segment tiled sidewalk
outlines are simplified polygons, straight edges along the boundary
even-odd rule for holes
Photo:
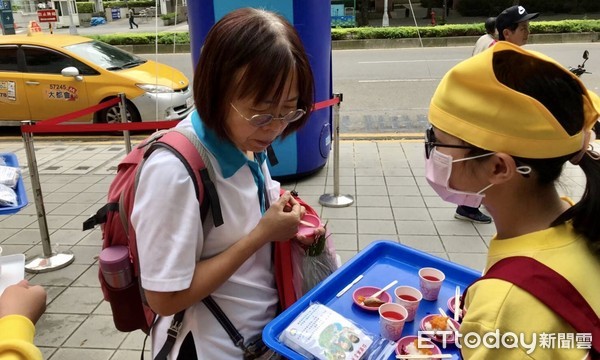
[[[144,336],[141,332],[128,334],[114,330],[109,305],[103,301],[97,278],[96,257],[101,247],[100,230],[81,232],[82,222],[104,204],[107,190],[118,162],[125,154],[123,143],[57,142],[38,142],[34,144],[53,251],[70,250],[75,254],[75,262],[62,270],[27,276],[31,283],[44,285],[48,292],[48,309],[38,323],[35,342],[43,351],[45,359],[60,360],[82,359],[99,360],[139,359]],[[324,208],[318,204],[319,195],[333,192],[333,156],[324,169],[308,179],[283,185],[289,189],[296,189],[305,200],[319,210],[334,234],[338,254],[346,261],[374,240],[383,239],[393,240],[478,270],[483,268],[489,239],[495,231],[494,225],[478,225],[453,219],[455,206],[444,202],[430,189],[424,178],[423,142],[377,141],[343,141],[340,145],[340,193],[354,195],[355,203],[347,208]],[[42,254],[39,230],[23,144],[19,142],[0,142],[0,152],[15,152],[23,169],[30,204],[16,215],[0,216],[0,242],[5,254],[20,253],[30,256]],[[585,178],[579,168],[568,167],[562,180],[564,193],[576,199],[583,193]]]

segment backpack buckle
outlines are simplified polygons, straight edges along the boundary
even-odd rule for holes
[[[182,325],[182,321],[177,321],[174,319],[173,319],[169,328],[167,332],[167,335],[174,338],[177,338],[178,335],[181,330],[183,323]]]

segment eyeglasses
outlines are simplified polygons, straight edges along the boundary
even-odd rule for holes
[[[271,114],[258,114],[254,115],[250,118],[248,118],[241,113],[234,105],[230,103],[231,107],[243,118],[248,121],[252,125],[258,127],[262,127],[268,125],[274,120],[280,120],[287,124],[294,122],[302,118],[307,112],[303,109],[296,109],[291,111],[282,117],[275,117]]]
[[[438,143],[433,130],[433,126],[426,129],[425,138],[425,154],[427,159],[429,159],[432,150],[436,147],[458,148],[467,149],[478,149],[474,146],[462,145],[454,145],[448,144]]]

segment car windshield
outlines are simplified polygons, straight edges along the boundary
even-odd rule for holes
[[[137,66],[148,61],[118,48],[99,41],[90,41],[67,46],[64,48],[69,51],[107,70],[120,70]]]

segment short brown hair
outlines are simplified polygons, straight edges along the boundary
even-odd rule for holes
[[[283,94],[287,76],[291,71],[295,70],[299,89],[298,107],[307,110],[304,117],[288,125],[281,136],[287,136],[302,126],[307,120],[311,112],[314,100],[314,83],[313,74],[304,47],[294,27],[283,17],[272,12],[250,8],[242,8],[227,14],[213,26],[207,35],[195,72],[193,86],[195,103],[199,114],[206,126],[214,131],[222,138],[229,138],[226,130],[225,119],[230,110],[230,103],[237,94],[256,94],[255,104],[261,102],[275,89],[275,103],[279,103]],[[245,72],[240,78],[241,71]]]

